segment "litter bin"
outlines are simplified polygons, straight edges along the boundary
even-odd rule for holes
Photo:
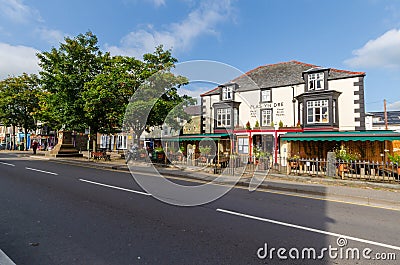
[[[19,147],[20,152],[21,151],[24,151],[24,143],[21,143]]]

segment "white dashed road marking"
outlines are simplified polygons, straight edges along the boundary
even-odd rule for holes
[[[110,188],[125,191],[135,193],[148,196],[151,196],[151,194],[144,192],[132,190],[120,187],[110,185],[96,182],[91,181],[83,179],[79,179],[79,181],[80,181],[96,185]]]
[[[243,217],[251,219],[270,223],[288,227],[299,229],[312,232],[331,236],[344,238],[355,241],[359,242],[373,245],[392,249],[396,250],[400,250],[400,247],[383,243],[368,240],[354,237],[340,234],[321,230],[316,229],[302,226],[283,222],[278,221],[264,218],[250,215],[237,212],[228,210],[221,209],[217,209],[216,211],[237,216]]]
[[[16,166],[13,164],[2,162],[0,162],[0,164],[10,166],[14,166],[12,167]]]
[[[45,171],[38,169],[31,168],[29,167],[25,167],[25,169],[38,172],[45,173],[45,174],[58,175],[58,174],[53,172]]]

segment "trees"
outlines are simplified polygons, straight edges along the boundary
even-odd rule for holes
[[[188,83],[187,78],[180,76],[176,76],[167,69],[165,70],[159,71],[151,76],[146,81],[136,92],[130,100],[125,112],[124,125],[125,130],[132,129],[137,137],[138,142],[140,136],[144,130],[150,131],[151,127],[155,126],[159,126],[165,123],[169,126],[176,129],[180,129],[181,126],[180,121],[185,120],[189,120],[190,117],[184,112],[183,107],[189,105],[193,105],[196,101],[187,96],[180,96],[177,92],[177,88]]]
[[[0,99],[0,121],[7,126],[11,126],[13,127],[18,126],[23,128],[25,134],[24,149],[27,149],[27,132],[36,128],[35,116],[36,118],[40,109],[39,100],[42,92],[38,84],[39,80],[37,76],[33,74],[31,76],[25,73],[16,77],[9,77],[1,81],[0,82],[0,93],[2,96]]]
[[[127,111],[133,115],[135,121],[146,116],[144,112],[155,103],[157,103],[149,117],[151,121],[146,124],[159,125],[163,123],[162,117],[166,117],[167,111],[172,109],[185,98],[178,95],[175,86],[187,83],[187,78],[173,76],[169,71],[176,61],[172,56],[169,50],[164,51],[162,46],[157,46],[153,54],[145,54],[142,61],[136,59],[131,57],[121,56],[110,57],[106,55],[103,61],[105,63],[102,72],[97,75],[90,81],[85,84],[85,88],[82,97],[85,102],[84,107],[86,122],[90,127],[93,132],[113,133],[122,129],[123,122],[125,111],[128,107]],[[130,99],[141,86],[159,77],[157,85],[163,87],[162,93],[157,96],[155,95],[156,91],[148,86],[146,92],[141,99],[132,106],[132,104],[128,104]],[[145,125],[139,126],[130,122],[130,124],[134,130],[136,135],[140,135],[144,131]],[[162,73],[163,77],[161,80],[159,73]]]
[[[46,91],[44,104],[45,108],[42,116],[50,119],[55,129],[65,128],[71,130],[83,131],[87,127],[87,123],[84,108],[85,102],[83,96],[85,89],[85,84],[93,80],[102,70],[105,60],[107,62],[108,54],[105,55],[99,50],[97,37],[90,31],[85,34],[80,34],[74,38],[65,38],[65,43],[61,43],[59,49],[54,48],[49,52],[38,53],[37,55],[41,69],[40,74],[40,80],[44,90]]]
[[[67,37],[60,47],[36,54],[39,60],[40,72],[40,80],[36,77],[35,82],[39,82],[41,91],[31,103],[36,104],[35,115],[41,121],[56,130],[63,128],[67,130],[82,132],[89,127],[93,136],[97,136],[97,132],[108,133],[113,133],[122,129],[125,111],[130,99],[142,84],[146,84],[155,73],[162,73],[162,91],[149,117],[150,125],[160,125],[163,117],[167,117],[167,113],[172,110],[178,111],[177,105],[189,97],[181,97],[175,88],[188,82],[185,78],[172,75],[169,71],[177,61],[172,55],[170,50],[164,50],[162,46],[158,46],[153,53],[145,54],[141,60],[125,56],[112,56],[108,53],[101,52],[97,38],[91,31],[72,38]],[[15,120],[16,111],[9,110],[3,117],[9,123]],[[147,89],[148,94],[145,98],[145,104],[152,102],[151,91]],[[24,126],[28,129],[32,127],[26,119]],[[135,112],[140,113],[140,107]],[[171,120],[171,125],[175,122]]]

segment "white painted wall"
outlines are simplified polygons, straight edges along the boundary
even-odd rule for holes
[[[352,77],[354,78],[349,78],[329,81],[329,90],[335,90],[343,93],[339,97],[338,101],[339,115],[339,130],[355,130],[355,127],[360,126],[360,122],[355,122],[355,118],[360,117],[360,113],[355,113],[355,109],[361,108],[359,104],[354,104],[354,100],[358,100],[360,95],[354,95],[354,92],[359,90],[358,86],[354,86],[354,82],[358,82],[360,77]]]
[[[260,103],[260,90],[247,91],[243,92],[235,92],[235,102],[241,102],[239,109],[239,124],[244,127],[248,120],[253,128],[257,120],[261,124],[261,110],[267,108],[273,109],[273,121],[275,125],[282,121],[285,126],[295,126],[299,118],[297,111],[298,105],[297,101],[294,110],[292,101],[293,97],[293,90],[292,86],[282,87],[272,88],[272,103]],[[354,86],[354,82],[359,82],[359,77],[350,78],[335,80],[330,80],[328,86],[330,90],[335,90],[342,93],[339,97],[338,101],[339,119],[339,130],[355,130],[356,126],[360,126],[360,122],[355,122],[355,118],[360,117],[360,113],[355,113],[355,109],[360,108],[359,104],[354,104],[354,100],[359,100],[359,95],[354,95],[354,92],[359,90],[358,86]],[[206,112],[205,117],[210,117],[205,122],[206,133],[213,133],[214,117],[214,110],[212,107],[214,103],[220,102],[220,95],[203,96],[203,103]],[[296,97],[304,92],[304,85],[298,85],[294,87]],[[293,112],[295,112],[295,121],[294,119]]]

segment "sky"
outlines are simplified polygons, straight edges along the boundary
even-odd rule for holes
[[[53,47],[58,48],[65,37],[74,37],[89,30],[98,37],[100,50],[109,52],[113,55],[126,55],[140,58],[144,53],[153,52],[155,47],[160,44],[171,50],[173,55],[180,62],[195,60],[210,60],[229,65],[241,71],[246,72],[259,66],[295,60],[324,67],[365,72],[365,102],[367,111],[383,111],[383,100],[387,100],[389,110],[400,110],[400,0],[341,0],[329,1],[305,0],[161,0],[0,0],[0,79],[23,73],[38,73],[39,69],[36,53],[48,51]]]

